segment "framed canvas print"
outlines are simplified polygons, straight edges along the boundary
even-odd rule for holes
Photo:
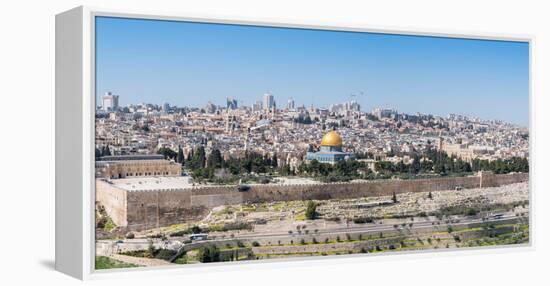
[[[119,271],[147,269],[181,269],[218,264],[231,265],[255,262],[274,262],[345,257],[529,246],[531,234],[530,189],[530,38],[486,35],[437,34],[424,31],[397,31],[352,27],[253,22],[236,19],[190,18],[177,15],[150,15],[79,7],[56,16],[56,269],[82,279]]]

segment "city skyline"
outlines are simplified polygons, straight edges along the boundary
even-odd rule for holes
[[[377,109],[391,111],[397,114],[418,115],[428,115],[436,117],[446,118],[455,115],[463,116],[471,120],[475,120],[478,119],[482,121],[499,121],[507,124],[511,124],[523,128],[528,128],[528,126],[494,118],[481,118],[476,116],[463,113],[434,114],[432,113],[410,112],[404,112],[392,107],[386,106],[378,106],[366,111],[362,106],[359,110],[363,113],[368,113],[373,114]],[[209,104],[212,104],[222,110],[226,109],[228,104],[227,100],[238,101],[238,108],[242,108],[241,102],[236,98],[229,97],[220,102],[220,103],[209,100],[204,106],[183,106],[174,104],[170,102],[138,102],[128,103],[119,107],[119,108],[143,105],[152,105],[164,110],[167,104],[170,108],[182,108],[201,109],[205,111]],[[314,104],[307,106],[300,104],[295,104],[294,110],[301,108],[309,109],[312,106],[317,109],[330,109],[331,106],[342,105],[354,101],[353,99],[349,101],[335,102],[328,106],[317,106]],[[112,111],[110,110],[105,110],[101,103],[103,100],[102,98],[106,96],[120,96],[107,91],[106,94],[103,94],[96,103],[97,110],[106,111]],[[243,105],[247,108],[254,110],[254,105],[260,103],[261,110],[265,110],[263,98],[265,94],[260,99],[253,103],[248,105]],[[287,109],[288,100],[283,102],[277,104],[276,109],[282,111]],[[287,99],[294,102],[293,98]]]
[[[121,105],[141,102],[161,104],[167,102],[174,105],[203,107],[210,101],[222,106],[228,96],[239,100],[239,105],[251,106],[267,92],[273,93],[278,108],[283,108],[290,97],[297,105],[324,107],[356,99],[364,111],[369,111],[376,107],[393,108],[403,113],[444,114],[456,113],[488,120],[499,120],[528,126],[529,62],[529,43],[345,32],[181,22],[144,20],[98,17],[96,38],[97,68],[96,99],[99,104],[102,94],[109,91],[121,96]]]

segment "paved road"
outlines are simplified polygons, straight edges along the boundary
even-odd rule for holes
[[[253,233],[237,234],[232,238],[217,238],[206,241],[192,243],[195,244],[201,244],[207,242],[234,241],[241,239],[251,240],[260,239],[286,239],[324,235],[342,235],[359,233],[366,234],[374,234],[385,231],[394,231],[397,229],[391,224],[366,224],[361,226],[344,227],[325,229],[320,229],[316,232],[310,230],[308,234],[299,234],[295,232],[289,235],[288,231],[284,232]],[[403,227],[399,223],[397,230],[405,231],[410,231],[430,229],[446,231],[448,226],[462,226],[475,223],[483,223],[510,221],[517,220],[516,216],[512,214],[508,214],[499,219],[491,218],[485,221],[480,218],[472,218],[466,217],[460,218],[460,221],[448,223],[442,222],[439,224],[432,225],[432,221],[415,222],[407,221],[407,226]],[[148,239],[133,239],[129,240],[124,240],[123,243],[116,243],[116,240],[102,240],[97,242],[97,251],[100,252],[111,249],[111,253],[113,252],[111,247],[115,247],[119,249],[146,249],[148,246]],[[183,245],[181,242],[182,238],[168,238],[171,245],[170,249],[179,250]],[[155,246],[161,246],[160,240],[156,240]],[[413,223],[412,229],[408,224]]]
[[[238,239],[282,238],[301,237],[315,235],[341,235],[359,233],[377,233],[383,231],[391,231],[396,230],[392,224],[372,225],[368,225],[363,226],[347,227],[324,229],[319,229],[317,234],[310,230],[308,234],[300,234],[296,233],[290,234],[287,232],[255,233],[243,234],[237,235],[233,238],[217,239],[209,241],[226,241]],[[447,226],[459,226],[482,222],[487,223],[492,222],[511,221],[518,218],[514,215],[506,215],[499,219],[492,218],[485,221],[479,218],[463,218],[458,222],[446,224],[442,222],[439,226],[438,224],[432,225],[432,221],[422,222],[407,222],[407,227],[403,228],[401,224],[398,225],[398,230],[409,231],[420,230],[429,228],[447,230]],[[409,223],[413,223],[413,228],[408,227]]]

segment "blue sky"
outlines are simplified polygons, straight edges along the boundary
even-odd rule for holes
[[[362,110],[368,111],[375,107],[395,108],[400,112],[413,113],[417,112],[444,115],[455,113],[480,117],[486,119],[499,119],[528,126],[529,50],[528,43],[412,36],[366,33],[279,28],[99,17],[96,20],[96,89],[99,96],[108,90],[120,96],[120,105],[144,102],[161,104],[166,102],[180,106],[203,106],[209,101],[223,105],[227,96],[237,98],[240,104],[250,105],[261,98],[263,93],[272,92],[279,107],[285,106],[288,99],[293,98],[297,105],[324,107],[349,100],[351,94],[358,94],[355,98],[362,106]]]

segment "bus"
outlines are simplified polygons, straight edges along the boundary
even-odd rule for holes
[[[491,217],[494,219],[502,219],[504,215],[502,214],[495,214]]]
[[[201,233],[197,234],[191,234],[189,237],[190,240],[193,241],[201,241],[206,240],[208,239],[208,235],[206,234]]]

